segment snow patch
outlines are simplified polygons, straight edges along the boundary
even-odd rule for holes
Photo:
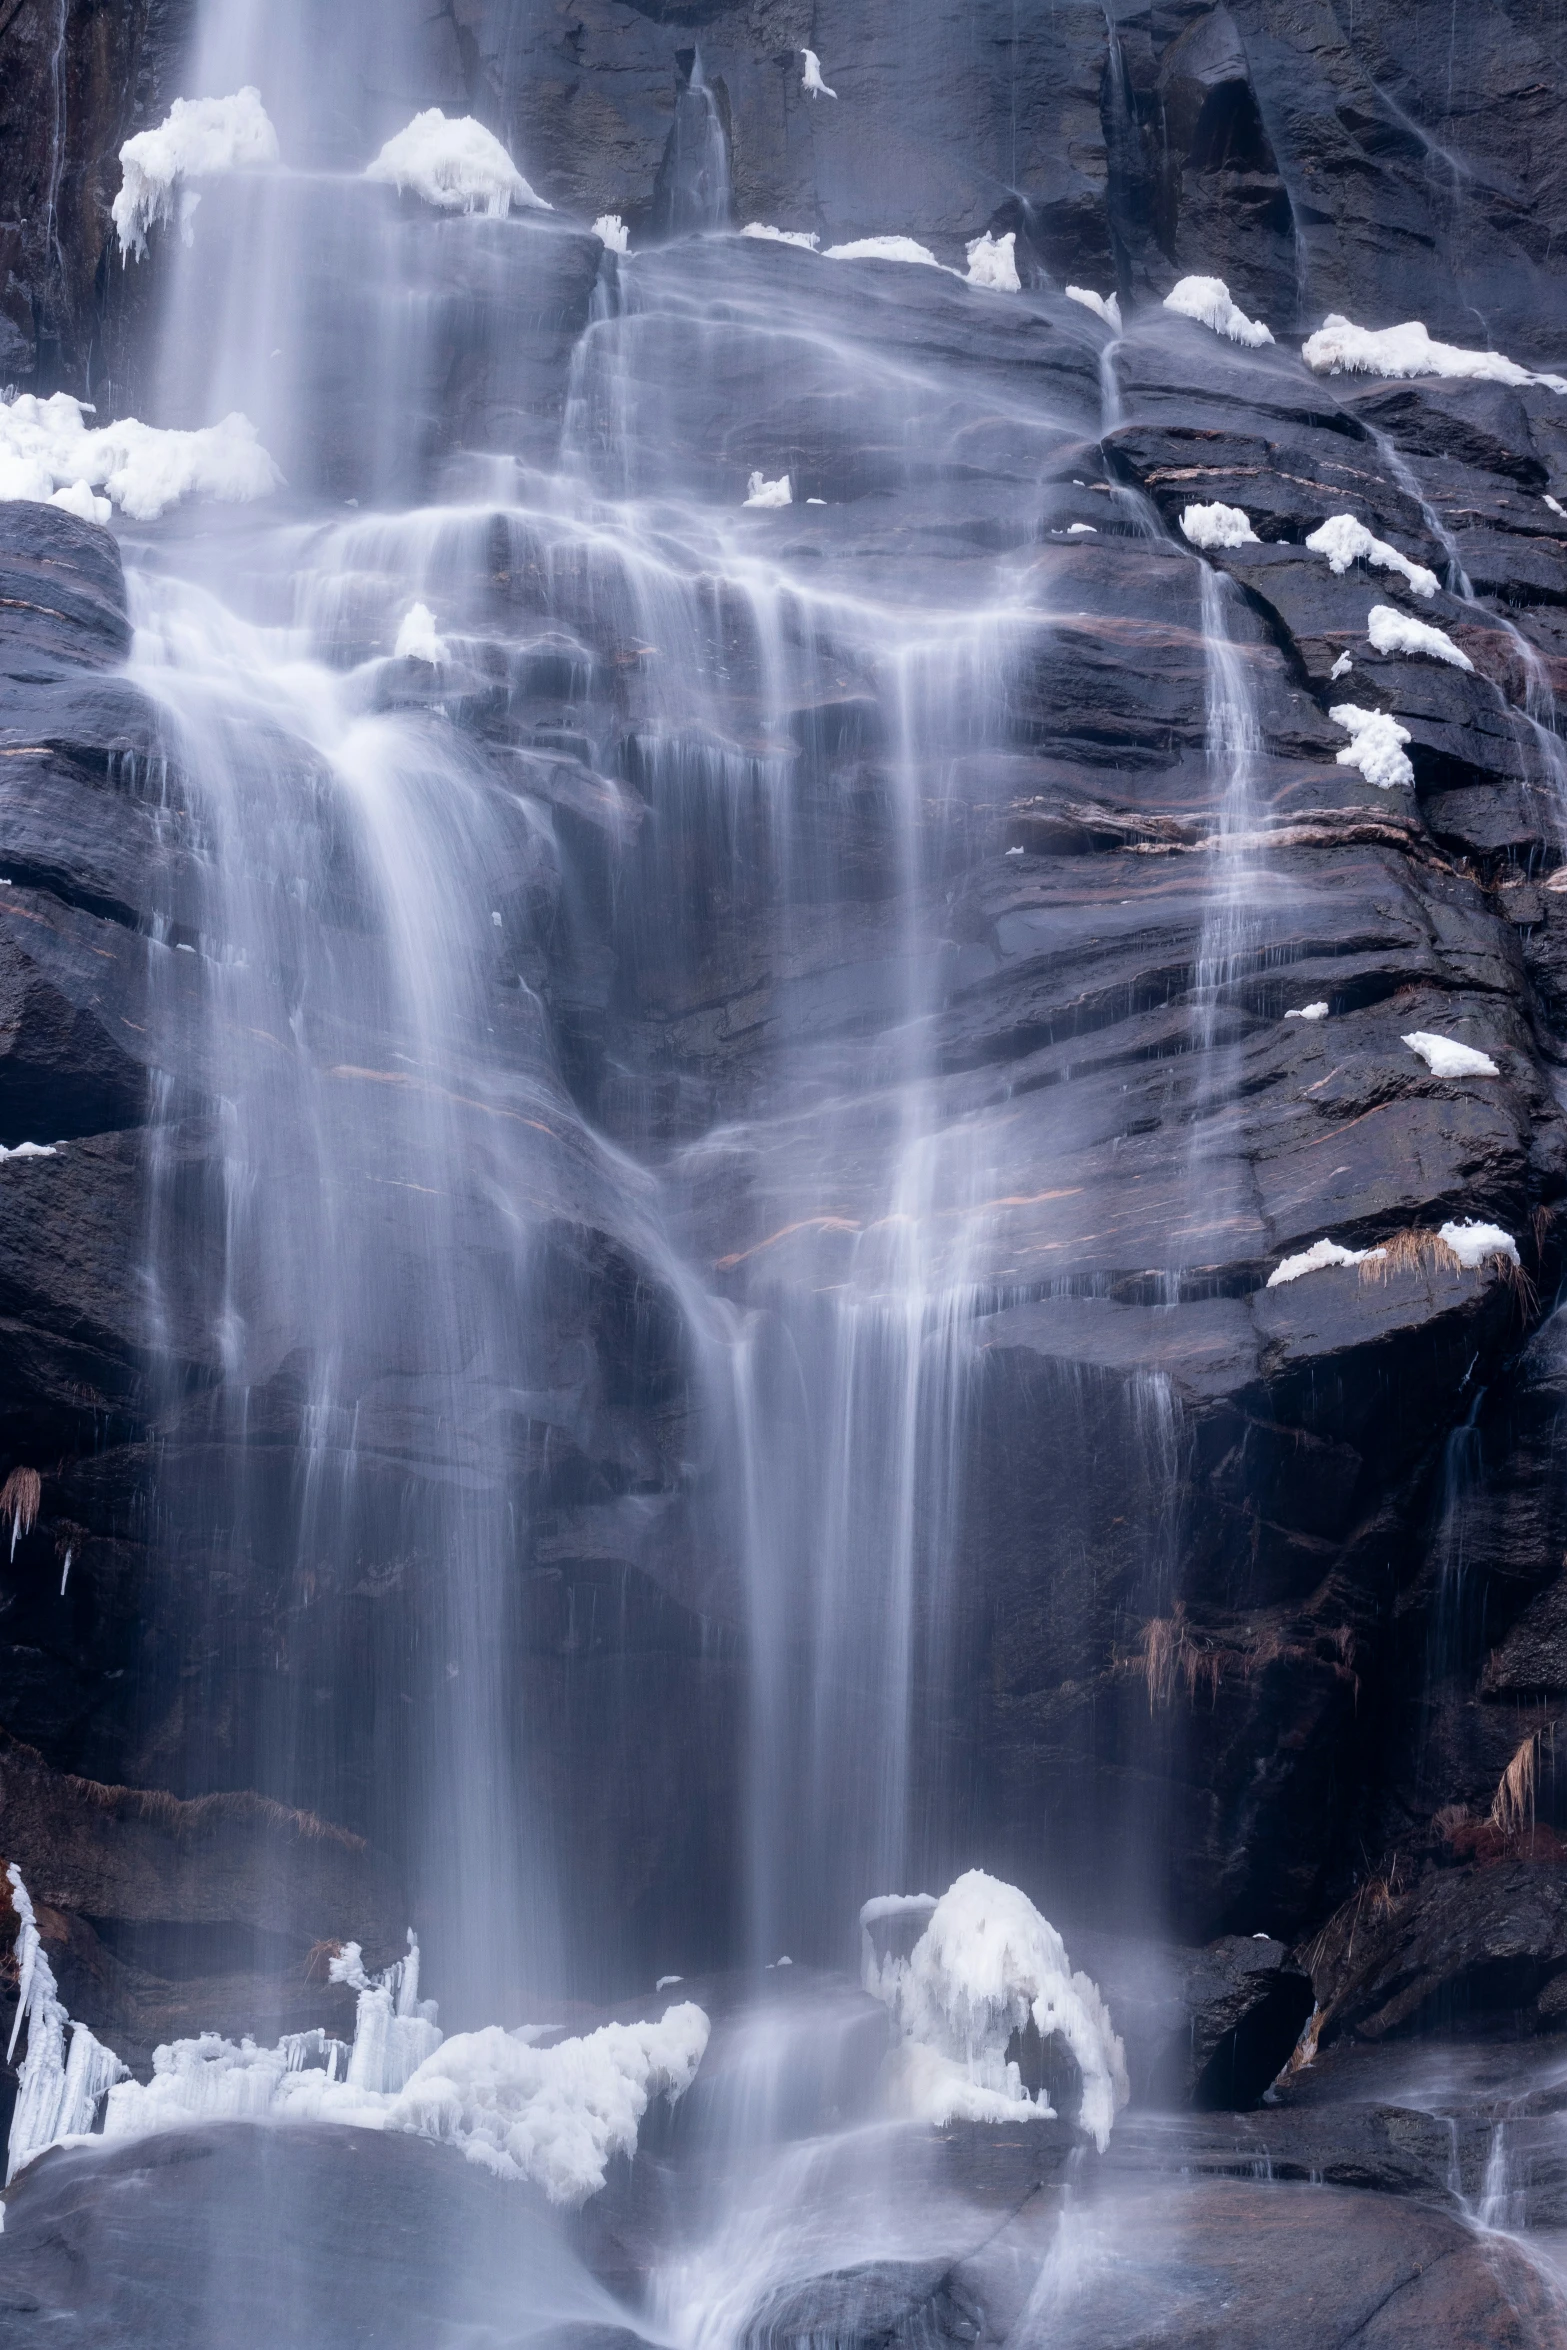
[[[85,481],[75,481],[53,491],[47,501],[83,521],[101,526],[108,525],[112,512],[112,505],[108,499],[96,495]]]
[[[1371,608],[1368,617],[1368,637],[1375,651],[1385,654],[1398,653],[1412,656],[1423,655],[1469,672],[1473,671],[1473,662],[1444,631],[1406,615],[1391,607],[1378,605]]]
[[[1303,344],[1302,355],[1308,367],[1320,374],[1363,373],[1396,378],[1432,376],[1513,384],[1541,384],[1558,393],[1567,393],[1567,379],[1551,374],[1533,374],[1499,353],[1466,349],[1433,340],[1422,322],[1410,321],[1382,330],[1365,330],[1336,312]]]
[[[56,1146],[44,1145],[29,1140],[8,1148],[0,1145],[0,1164],[15,1159],[25,1160],[57,1156]]]
[[[802,48],[800,53],[804,61],[802,86],[807,93],[837,99],[837,93],[824,82],[818,55],[810,48]]]
[[[470,213],[481,207],[493,218],[505,218],[513,203],[543,209],[552,208],[532,189],[495,135],[472,117],[448,118],[439,107],[419,112],[403,130],[387,141],[365,171],[365,179],[394,185],[400,192],[409,190],[434,207]]]
[[[1330,670],[1329,675],[1330,681],[1337,682],[1352,671],[1353,663],[1350,653],[1346,650],[1340,654]]]
[[[1435,594],[1440,582],[1430,569],[1412,562],[1388,543],[1377,538],[1351,514],[1342,513],[1329,518],[1308,535],[1304,543],[1308,551],[1325,555],[1334,574],[1342,576],[1358,559],[1402,575],[1417,594],[1427,598]]]
[[[1219,502],[1187,505],[1181,516],[1181,529],[1189,542],[1202,549],[1233,548],[1249,543],[1260,543],[1244,511]]]
[[[1015,257],[1015,231],[995,239],[987,232],[966,245],[967,281],[970,285],[1010,293],[1020,292],[1021,284]]]
[[[1497,1225],[1467,1218],[1463,1223],[1449,1222],[1440,1227],[1438,1236],[1459,1258],[1465,1269],[1476,1269],[1490,1256],[1503,1256],[1517,1267],[1520,1262],[1516,1241]]]
[[[447,646],[437,631],[433,615],[423,601],[416,601],[404,616],[399,628],[394,648],[394,659],[412,658],[436,667],[447,659]]]
[[[1425,1062],[1432,1073],[1440,1077],[1498,1077],[1501,1073],[1492,1057],[1476,1048],[1433,1032],[1415,1031],[1401,1036],[1401,1042]]]
[[[156,223],[166,223],[174,216],[176,192],[181,182],[241,169],[274,166],[279,162],[278,140],[255,87],[246,86],[229,98],[176,100],[162,124],[129,138],[120,149],[122,184],[110,210],[123,257],[145,255],[147,231]],[[181,220],[188,237],[189,213]]]
[[[1271,332],[1262,322],[1250,319],[1232,301],[1226,282],[1216,278],[1190,276],[1182,279],[1164,299],[1164,307],[1244,346],[1256,349],[1274,342]]]
[[[247,418],[235,412],[216,425],[193,431],[153,428],[131,418],[99,428],[87,427],[83,405],[62,392],[45,400],[26,393],[0,405],[0,498],[62,503],[84,520],[107,520],[99,510],[106,498],[135,520],[153,520],[185,496],[197,494],[240,503],[271,493],[282,479]],[[89,515],[85,506],[93,491],[102,492]]]
[[[33,1907],[17,1863],[7,1869],[11,1903],[20,1922],[15,1953],[18,1970],[18,2003],[6,2060],[11,2061],[25,2020],[28,2044],[19,2071],[17,2096],[9,2131],[6,2184],[39,2153],[60,2140],[90,2131],[101,2096],[126,2075],[126,2067],[81,2024],[73,2023],[58,1995],[58,1986],[42,1947]],[[68,2054],[64,2035],[69,2026],[71,2036]]]
[[[1067,526],[1067,535],[1097,535],[1097,526],[1090,525],[1082,522],[1076,522]]]
[[[1563,519],[1567,519],[1567,508],[1563,507],[1555,497],[1546,492],[1543,496],[1543,501],[1551,511]]]
[[[1269,1276],[1266,1286],[1270,1289],[1289,1284],[1311,1272],[1341,1266],[1352,1266],[1382,1258],[1386,1252],[1381,1247],[1357,1251],[1346,1248],[1328,1238],[1321,1238],[1304,1251],[1285,1257]]]
[[[1413,769],[1402,748],[1412,739],[1410,733],[1388,715],[1345,704],[1331,707],[1329,717],[1352,735],[1352,741],[1338,752],[1336,763],[1358,768],[1369,782],[1382,789],[1413,784]]]
[[[1090,289],[1069,285],[1064,288],[1065,297],[1095,312],[1118,336],[1122,331],[1121,314],[1117,294],[1113,292],[1105,298]]]
[[[629,250],[629,232],[626,224],[619,214],[603,214],[594,221],[592,231],[607,249],[621,255],[627,254]]]
[[[842,260],[873,258],[927,266],[939,269],[944,267],[927,247],[906,236],[886,235],[854,240],[827,248],[825,257]]]
[[[769,482],[759,470],[749,474],[745,506],[760,508],[781,508],[792,504],[791,477],[787,474]]]
[[[763,223],[753,222],[745,225],[741,232],[743,237],[781,243],[816,253],[819,249],[819,235],[815,232],[788,231]]]
[[[1287,1019],[1293,1018],[1311,1022],[1319,1021],[1329,1015],[1329,1003],[1325,1000],[1318,1000],[1303,1007],[1287,1010],[1283,1016]]]
[[[1058,2035],[1071,2051],[1082,2077],[1081,2126],[1104,2151],[1117,2112],[1129,2098],[1123,2047],[1099,1991],[1085,1972],[1073,1973],[1061,1937],[1020,1890],[976,1869],[961,1875],[938,1902],[927,1895],[880,1897],[861,1908],[865,1988],[889,2007],[898,2035],[883,2078],[894,2109],[938,2125],[954,2120],[1011,2121],[1055,2118],[1044,2089],[1032,2098],[1005,2052],[1013,2035],[1032,2021],[1043,2040]],[[877,1954],[874,1927],[919,1916],[926,1922],[908,1955]]]

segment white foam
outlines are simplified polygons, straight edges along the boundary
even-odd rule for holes
[[[1438,377],[1545,386],[1558,393],[1567,393],[1567,380],[1557,375],[1532,373],[1497,352],[1470,350],[1433,340],[1422,322],[1412,320],[1383,330],[1365,330],[1336,312],[1303,344],[1302,355],[1308,367],[1319,374],[1364,373],[1393,378]]]
[[[1220,502],[1187,505],[1181,516],[1181,529],[1189,542],[1200,548],[1234,548],[1247,543],[1260,543],[1244,511]]]
[[[394,646],[394,658],[419,660],[434,666],[447,660],[447,647],[437,631],[433,614],[423,602],[417,600],[403,617]]]
[[[1090,289],[1069,285],[1063,290],[1067,298],[1091,310],[1110,326],[1117,336],[1122,332],[1122,319],[1117,294],[1113,292],[1105,298]]]
[[[836,99],[837,93],[825,83],[817,54],[809,48],[802,48],[800,53],[804,61],[802,79],[802,86],[807,93]]]
[[[1344,575],[1354,562],[1363,560],[1376,567],[1391,570],[1403,576],[1416,593],[1427,598],[1435,594],[1440,583],[1432,571],[1409,560],[1387,542],[1381,541],[1351,514],[1341,513],[1328,518],[1308,535],[1304,543],[1309,552],[1324,554],[1334,575]]]
[[[1289,1284],[1312,1272],[1343,1266],[1352,1266],[1382,1258],[1386,1253],[1381,1247],[1361,1250],[1348,1249],[1328,1238],[1322,1238],[1305,1250],[1284,1258],[1269,1276],[1266,1286],[1270,1289]]]
[[[201,495],[242,503],[272,492],[282,479],[247,418],[235,412],[218,424],[195,431],[153,428],[129,418],[97,429],[87,426],[83,405],[58,392],[45,401],[27,393],[0,405],[0,500],[18,498],[55,502],[59,491],[98,491],[133,520],[152,520],[186,496]],[[103,520],[98,500],[89,516],[79,496],[68,507],[84,519]]]
[[[1015,255],[1015,231],[995,239],[987,232],[966,245],[967,283],[992,290],[1015,293],[1022,290]]]
[[[927,247],[906,236],[886,235],[854,240],[827,248],[825,257],[839,260],[880,259],[941,269],[945,267]]]
[[[419,112],[404,129],[387,141],[363,176],[413,193],[434,207],[471,212],[482,207],[490,217],[505,218],[513,203],[544,209],[551,208],[530,186],[495,135],[472,117],[448,118],[439,107]]]
[[[1124,2052],[1098,1989],[1084,1972],[1073,1973],[1061,1937],[1020,1890],[976,1869],[959,1877],[938,1903],[925,1896],[879,1898],[862,1908],[865,1988],[888,2005],[899,2034],[883,2075],[888,2101],[896,2111],[940,2125],[956,2119],[992,2122],[1055,2118],[1045,2091],[1032,2097],[1005,2053],[1013,2035],[1032,2021],[1043,2040],[1057,2035],[1069,2048],[1082,2076],[1081,2126],[1104,2151],[1117,2112],[1129,2098]],[[869,1928],[893,1918],[918,1915],[927,1920],[908,1957],[877,1957]]]
[[[123,256],[145,254],[147,232],[155,223],[168,222],[174,215],[176,191],[184,181],[237,170],[271,167],[279,161],[278,139],[255,87],[248,86],[229,97],[189,101],[177,98],[162,124],[131,137],[120,149],[122,184],[110,210]]]
[[[745,224],[741,232],[742,236],[753,239],[775,242],[814,252],[819,250],[819,235],[815,232],[791,231],[758,222]]]
[[[781,508],[792,504],[791,477],[787,474],[769,482],[759,470],[751,473],[748,479],[748,493],[744,503],[747,507],[766,508]]]
[[[1251,319],[1232,301],[1226,282],[1216,278],[1190,276],[1182,279],[1165,298],[1163,307],[1192,320],[1237,343],[1253,349],[1272,344],[1274,339],[1266,324]]]
[[[1440,1228],[1438,1237],[1452,1249],[1466,1269],[1476,1269],[1491,1256],[1505,1257],[1516,1267],[1520,1262],[1516,1241],[1500,1227],[1489,1222],[1467,1219],[1462,1223],[1450,1221]]]
[[[594,221],[592,231],[609,250],[621,255],[627,254],[629,250],[629,232],[626,224],[619,214],[603,214]]]
[[[1334,706],[1329,713],[1333,721],[1351,733],[1352,741],[1337,753],[1337,763],[1358,768],[1369,782],[1382,789],[1413,785],[1413,768],[1402,747],[1412,739],[1408,731],[1387,715],[1347,704]]]
[[[1401,1036],[1401,1043],[1425,1061],[1432,1073],[1440,1077],[1473,1077],[1497,1078],[1501,1073],[1495,1061],[1483,1051],[1434,1032],[1414,1031]]]
[[[1378,653],[1429,657],[1468,672],[1473,672],[1473,662],[1445,632],[1385,605],[1373,606],[1368,615],[1368,637]]]

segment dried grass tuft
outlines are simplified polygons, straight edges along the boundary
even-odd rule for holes
[[[38,1517],[42,1495],[41,1477],[37,1471],[29,1468],[16,1468],[11,1471],[0,1491],[0,1520],[9,1519],[11,1526],[11,1547],[13,1555],[18,1537],[30,1532]]]
[[[1211,1702],[1216,1700],[1222,1677],[1221,1655],[1194,1636],[1186,1618],[1184,1603],[1176,1601],[1171,1617],[1150,1619],[1141,1635],[1143,1669],[1148,1687],[1150,1714],[1158,1707],[1169,1707],[1178,1683],[1184,1686],[1189,1702],[1194,1700],[1198,1686],[1207,1685]]]
[[[1539,1732],[1532,1732],[1521,1742],[1502,1775],[1491,1805],[1490,1822],[1505,1837],[1517,1837],[1533,1829],[1538,1778]]]
[[[303,1969],[306,1982],[322,1984],[330,1981],[330,1963],[341,1955],[343,1945],[340,1940],[326,1939],[315,1942],[307,1954]]]

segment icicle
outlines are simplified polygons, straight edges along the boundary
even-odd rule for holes
[[[7,2059],[14,2054],[24,2015],[28,2025],[27,2050],[20,2069],[18,2095],[9,2133],[6,2184],[34,2157],[64,2139],[91,2131],[99,2101],[129,2070],[80,2023],[73,2024],[58,1994],[58,1987],[41,1944],[33,1906],[15,1862],[7,1870],[13,1904],[21,1922],[18,1938],[19,1984],[18,2006]],[[65,2041],[66,2026],[72,2031],[68,2056]]]

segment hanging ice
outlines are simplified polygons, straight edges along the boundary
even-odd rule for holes
[[[1319,374],[1366,373],[1393,378],[1436,377],[1480,380],[1514,385],[1538,383],[1558,393],[1567,393],[1567,380],[1557,375],[1532,373],[1497,352],[1468,350],[1433,340],[1422,321],[1410,321],[1382,330],[1365,330],[1336,312],[1303,344],[1302,355],[1308,367]]]
[[[1351,734],[1353,740],[1337,753],[1337,763],[1358,768],[1369,782],[1382,789],[1413,785],[1413,768],[1402,747],[1412,739],[1409,731],[1388,715],[1346,704],[1334,706],[1329,713],[1332,720]]]
[[[1063,290],[1067,298],[1093,311],[1119,335],[1123,329],[1117,293],[1113,292],[1105,298],[1090,289],[1069,285]]]
[[[359,1993],[354,2041],[346,2075],[349,2086],[379,2095],[396,2093],[441,2044],[436,2002],[418,1999],[420,1957],[417,1939],[410,1930],[406,1957],[372,1978],[364,1970],[360,1945],[349,1941],[329,1965],[330,1980],[351,1986]]]
[[[79,498],[59,499],[56,493],[76,489],[87,499],[96,488],[133,520],[152,520],[186,496],[203,495],[230,502],[246,502],[271,493],[282,479],[247,418],[234,412],[217,425],[193,431],[153,428],[131,418],[96,429],[86,425],[83,405],[62,392],[45,400],[26,394],[0,406],[0,500],[15,498],[65,503],[84,519],[107,520],[95,500],[90,516]]]
[[[1181,516],[1182,532],[1189,542],[1202,549],[1233,548],[1249,543],[1260,543],[1244,511],[1219,502],[1187,505]]]
[[[1473,662],[1445,632],[1385,605],[1373,606],[1368,615],[1368,637],[1374,649],[1383,654],[1397,653],[1432,658],[1469,672],[1473,672]]]
[[[495,135],[472,117],[449,118],[437,107],[420,112],[401,132],[389,139],[366,169],[364,177],[410,191],[437,208],[470,212],[482,207],[492,218],[504,218],[513,204],[552,209],[530,186]]]
[[[1021,287],[1015,256],[1015,231],[994,239],[988,232],[966,245],[967,281],[971,285],[1004,292],[1019,292]]]
[[[183,181],[241,169],[270,167],[279,161],[278,141],[257,89],[248,85],[230,97],[189,101],[177,98],[163,124],[133,136],[121,147],[122,185],[110,209],[123,257],[145,255],[149,227],[173,218],[176,190]]]
[[[804,62],[802,85],[806,93],[836,99],[838,93],[826,85],[822,75],[819,58],[814,51],[803,47],[800,52]]]
[[[1498,1077],[1501,1071],[1490,1055],[1476,1048],[1437,1033],[1416,1030],[1403,1035],[1400,1041],[1425,1062],[1433,1074],[1442,1077]]]
[[[1376,567],[1392,570],[1404,577],[1419,596],[1430,598],[1441,583],[1430,569],[1412,562],[1388,543],[1380,540],[1352,515],[1345,513],[1330,517],[1310,533],[1303,542],[1309,551],[1325,555],[1334,574],[1343,575],[1355,561],[1363,560]]]
[[[8,2140],[6,2182],[48,2146],[91,2130],[100,2098],[127,2074],[125,2066],[80,2023],[73,2023],[58,1995],[58,1987],[42,1947],[33,1906],[16,1863],[6,1869],[11,1901],[20,1922],[17,1940],[18,2005],[6,2059],[11,2060],[25,2020],[27,2040]],[[68,2026],[71,2034],[68,2055],[64,2038]]]
[[[888,2005],[900,2036],[888,2062],[887,2085],[891,2099],[904,2113],[939,2124],[956,2119],[999,2121],[1055,2118],[1044,2091],[1031,2097],[1006,2049],[1031,2020],[1041,2039],[1061,2038],[1075,2060],[1082,2078],[1080,2124],[1103,2152],[1116,2115],[1129,2096],[1123,2049],[1098,1989],[1084,1972],[1073,1973],[1061,1937],[1020,1890],[976,1869],[959,1877],[943,1897],[881,1897],[861,1909],[865,1988]],[[908,1957],[876,1951],[873,1927],[917,1915],[927,1920]]]
[[[1261,322],[1250,319],[1231,299],[1226,282],[1216,278],[1189,276],[1181,280],[1164,299],[1163,307],[1188,318],[1241,345],[1257,348],[1274,343],[1271,331]]]

